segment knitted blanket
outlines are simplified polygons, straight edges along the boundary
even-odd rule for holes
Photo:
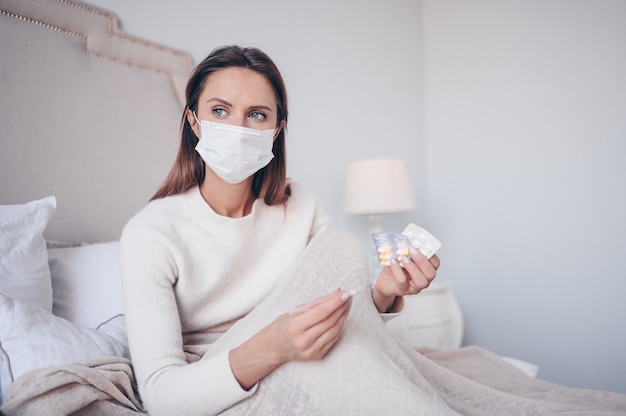
[[[280,367],[260,382],[254,395],[224,411],[222,415],[311,415],[481,415],[626,415],[626,395],[602,391],[573,388],[532,378],[494,354],[479,347],[466,347],[451,351],[422,354],[398,343],[387,330],[372,301],[368,290],[360,290],[354,297],[351,311],[340,340],[323,360],[308,362],[291,362]],[[278,316],[337,288],[351,289],[370,285],[365,254],[354,237],[344,232],[328,231],[315,238],[297,263],[270,296],[207,349],[206,354],[215,354],[236,347]],[[108,365],[115,365],[114,359],[103,365],[84,363],[53,369],[36,370],[23,376],[12,385],[1,410],[8,415],[63,415],[71,413],[97,415],[135,415],[143,412],[139,398],[133,387],[132,371],[112,371]],[[123,359],[117,359],[119,365],[129,366]]]

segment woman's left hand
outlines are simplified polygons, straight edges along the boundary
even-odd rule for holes
[[[384,267],[375,284],[372,290],[372,295],[379,312],[383,313],[388,312],[398,296],[417,294],[422,290],[428,287],[432,281],[436,276],[436,272],[440,265],[440,260],[438,256],[434,255],[429,259],[416,249],[412,248],[408,256],[399,261],[395,261],[389,266]]]

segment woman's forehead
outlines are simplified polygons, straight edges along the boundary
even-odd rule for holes
[[[254,104],[270,106],[275,109],[277,103],[274,91],[270,82],[264,75],[250,69],[237,67],[228,67],[217,71],[208,76],[201,94],[200,102],[205,102],[213,98],[218,98],[233,104],[240,103]]]

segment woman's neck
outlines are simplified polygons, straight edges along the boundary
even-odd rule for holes
[[[217,214],[232,218],[240,218],[249,215],[252,209],[253,204],[256,198],[253,195],[251,190],[252,184],[252,176],[239,184],[233,185],[228,183],[219,178],[213,171],[208,168],[203,182],[200,186],[200,192],[203,198]]]

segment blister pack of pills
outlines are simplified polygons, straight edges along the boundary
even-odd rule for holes
[[[418,249],[423,255],[429,259],[440,249],[441,243],[426,230],[412,223],[410,223],[401,234],[389,232],[381,232],[372,234],[377,251],[379,261],[382,266],[389,266],[394,260],[400,262],[402,258],[409,255],[410,246]]]

